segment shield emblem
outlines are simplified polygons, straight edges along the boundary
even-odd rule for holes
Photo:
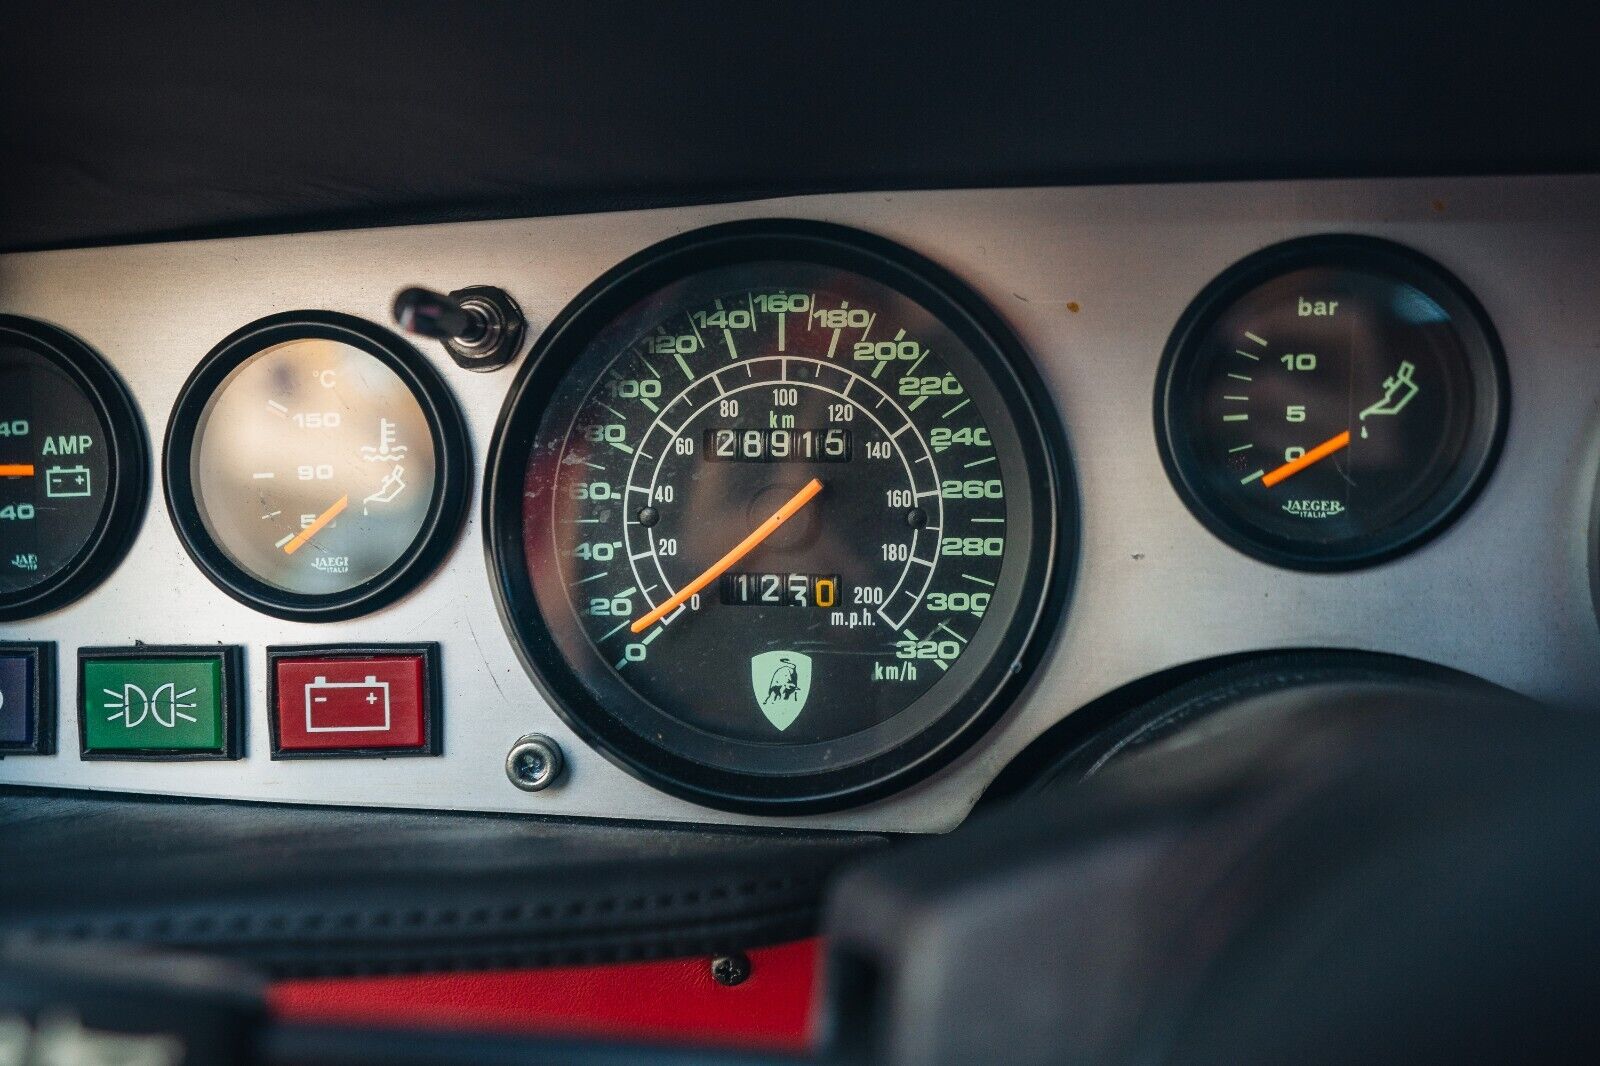
[[[771,651],[754,655],[751,660],[751,684],[756,701],[766,718],[780,731],[787,729],[798,717],[806,704],[811,685],[812,665],[810,656],[792,651]]]

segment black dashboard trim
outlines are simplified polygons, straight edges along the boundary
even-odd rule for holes
[[[787,942],[816,933],[824,886],[834,870],[891,842],[882,834],[567,819],[543,816],[399,811],[360,807],[325,808],[0,786],[0,839],[5,839],[9,873],[0,880],[0,933],[40,941],[134,943],[222,957],[257,965],[277,978],[596,964],[705,954]]]
[[[553,5],[393,0],[378,19],[367,8],[292,2],[259,7],[19,5],[0,44],[8,165],[0,175],[0,248],[16,250],[612,211],[845,191],[1312,178],[1577,173],[1599,169],[1590,11],[1562,5],[1470,9],[1440,0],[1346,3],[1335,16],[1323,7],[1250,0],[1228,5],[1030,5],[975,13],[964,5],[923,6],[912,19],[898,3],[848,3],[832,18],[810,5],[766,5],[758,19],[742,4]],[[426,76],[418,76],[419,41],[427,41]]]

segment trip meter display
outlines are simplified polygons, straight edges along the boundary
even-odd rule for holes
[[[93,586],[117,562],[136,531],[146,492],[146,453],[143,432],[125,388],[94,352],[66,333],[30,320],[0,315],[0,620],[30,616],[63,605]]]
[[[1438,530],[1465,506],[1486,474],[1503,431],[1505,390],[1499,346],[1482,311],[1462,286],[1434,264],[1396,245],[1352,236],[1291,241],[1253,256],[1217,280],[1191,307],[1169,345],[1156,414],[1168,468],[1195,513],[1226,541],[1269,562],[1307,569],[1341,569],[1370,564],[1393,556]]]
[[[402,342],[374,326],[340,316],[299,313],[259,322],[224,342],[197,371],[178,406],[167,451],[168,490],[177,524],[197,562],[228,592],[272,614],[309,619],[343,617],[375,608],[402,592],[431,565],[459,518],[466,486],[460,418],[437,376]]]
[[[645,253],[601,281],[546,333],[533,370],[514,393],[493,469],[491,534],[508,618],[536,670],[573,721],[620,761],[667,788],[725,806],[828,806],[875,790],[950,753],[953,741],[1000,708],[1060,570],[1058,441],[1030,404],[1019,357],[977,302],[929,265],[863,236],[822,226],[740,225],[705,232]]]

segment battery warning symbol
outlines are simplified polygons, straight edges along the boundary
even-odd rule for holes
[[[324,676],[318,676],[304,685],[305,727],[308,733],[386,732],[391,729],[390,683],[368,674],[362,681],[330,681]]]
[[[430,685],[438,667],[430,664],[433,648],[386,653],[337,654],[346,649],[337,646],[326,649],[284,649],[318,654],[274,654],[270,666],[274,757],[294,757],[301,753],[333,757],[397,754],[438,754],[443,739],[434,716],[438,710]]]

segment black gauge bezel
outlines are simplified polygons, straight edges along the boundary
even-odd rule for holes
[[[499,419],[485,477],[484,508],[485,544],[501,619],[531,676],[562,719],[611,761],[662,791],[719,809],[761,814],[821,812],[855,806],[901,789],[945,766],[1004,714],[1020,692],[1062,617],[1077,556],[1076,497],[1065,436],[1041,377],[1007,328],[977,295],[943,268],[885,239],[833,224],[791,220],[757,220],[722,224],[680,235],[641,252],[610,270],[576,297],[545,330],[515,381]],[[1014,428],[1027,470],[1033,526],[1016,611],[991,657],[964,694],[929,724],[860,760],[837,766],[755,773],[713,763],[714,752],[738,750],[743,761],[756,762],[774,746],[706,734],[695,756],[669,750],[598,702],[561,650],[551,628],[572,623],[544,617],[524,553],[523,497],[527,465],[540,425],[561,384],[598,333],[638,301],[667,286],[703,271],[749,263],[787,260],[840,269],[865,276],[918,303],[960,338],[984,367]]]
[[[1161,459],[1175,490],[1195,517],[1214,535],[1242,553],[1281,568],[1314,572],[1341,572],[1374,566],[1412,551],[1444,530],[1467,509],[1486,484],[1503,444],[1509,418],[1510,390],[1503,349],[1488,315],[1465,285],[1438,263],[1407,247],[1380,238],[1347,234],[1326,234],[1298,238],[1262,249],[1228,268],[1202,290],[1180,317],[1166,345],[1158,372],[1154,406],[1156,435]],[[1185,405],[1203,367],[1201,345],[1213,324],[1246,294],[1284,274],[1306,268],[1364,271],[1412,286],[1440,305],[1448,314],[1466,355],[1472,390],[1471,421],[1449,476],[1405,517],[1368,534],[1333,545],[1308,544],[1266,532],[1237,517],[1228,505],[1215,500],[1202,474]]]
[[[83,342],[61,329],[24,317],[0,314],[0,339],[25,348],[53,363],[85,394],[105,427],[110,455],[107,468],[111,472],[109,496],[93,534],[70,563],[49,578],[17,594],[0,595],[0,621],[13,621],[41,615],[70,604],[100,584],[122,560],[140,530],[149,491],[149,454],[144,426],[127,388],[105,360]]]
[[[244,326],[221,341],[194,370],[180,392],[167,429],[163,457],[164,489],[170,517],[185,549],[204,574],[230,597],[267,615],[293,621],[328,622],[349,619],[373,612],[403,597],[437,568],[459,535],[470,494],[471,465],[463,417],[444,379],[416,350],[390,331],[354,316],[329,311],[293,311],[268,316]],[[376,358],[406,384],[423,411],[433,435],[436,469],[432,497],[424,523],[406,552],[381,574],[342,592],[322,594],[292,593],[263,582],[232,561],[213,540],[202,519],[191,480],[191,461],[200,420],[220,385],[244,362],[272,346],[310,338],[346,343]]]

